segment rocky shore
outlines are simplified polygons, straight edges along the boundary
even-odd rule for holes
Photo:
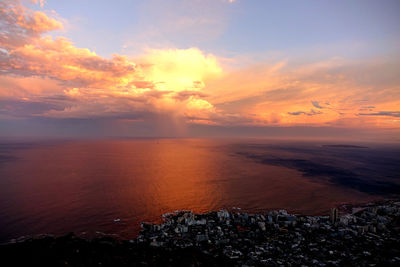
[[[163,215],[163,222],[159,224],[143,223],[141,233],[135,240],[118,240],[108,237],[103,237],[87,240],[77,237],[72,234],[56,238],[48,236],[18,240],[0,246],[0,256],[1,266],[157,266],[339,266],[400,266],[400,201],[387,200],[358,206],[345,205],[331,209],[330,216],[308,216],[288,213],[284,210],[253,214],[243,212],[239,209],[215,211],[202,214],[195,214],[190,211],[178,211]]]

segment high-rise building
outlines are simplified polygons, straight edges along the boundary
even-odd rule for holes
[[[331,208],[330,217],[331,222],[333,223],[337,222],[338,218],[338,212],[337,208]]]

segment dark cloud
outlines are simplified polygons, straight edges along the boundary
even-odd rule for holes
[[[374,106],[362,106],[361,108],[368,109],[372,109],[376,107]]]
[[[362,106],[364,107],[360,107],[359,110],[360,111],[373,111],[375,107],[373,106]]]
[[[321,114],[323,113],[320,111],[316,111],[312,109],[311,108],[310,112],[301,111],[293,112],[288,112],[289,115],[297,116],[300,115],[304,115],[311,116]]]
[[[191,97],[195,97],[202,98],[207,97],[207,94],[197,91],[182,91],[175,94],[174,98],[180,101],[182,101],[186,100]]]
[[[315,107],[319,109],[323,109],[324,107],[321,106],[318,101],[312,101],[312,105]]]
[[[366,116],[383,116],[396,117],[400,117],[400,111],[379,111],[381,112],[367,113],[360,113],[357,115]]]
[[[9,100],[0,100],[0,115],[6,116],[21,117],[27,117],[40,115],[47,112],[51,110],[59,110],[57,111],[63,110],[67,107],[65,103],[57,103],[39,102],[31,101]]]
[[[49,96],[45,96],[39,98],[43,101],[75,101],[74,99],[66,95],[51,95]]]
[[[171,91],[159,91],[153,90],[155,91],[148,91],[144,93],[143,92],[143,96],[135,97],[135,99],[143,99],[143,101],[147,100],[149,98],[147,97],[158,98],[156,99],[161,98],[171,93]]]
[[[294,115],[294,116],[306,114],[306,112],[302,111],[299,111],[295,112],[288,112],[289,115]]]
[[[88,70],[100,71],[113,73],[116,76],[122,76],[126,74],[128,72],[134,72],[136,68],[132,65],[123,65],[121,69],[121,67],[119,63],[123,62],[123,60],[118,60],[118,57],[114,57],[112,61],[99,57],[88,57],[84,58],[78,57],[74,59],[76,65],[86,68]]]

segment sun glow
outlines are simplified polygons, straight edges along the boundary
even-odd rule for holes
[[[294,63],[288,58],[279,58],[267,60],[255,59],[249,56],[237,57],[223,57],[195,47],[184,49],[167,47],[155,49],[147,48],[141,54],[134,56],[115,54],[108,58],[101,56],[91,49],[77,47],[71,39],[46,35],[52,30],[68,29],[54,13],[29,10],[19,2],[10,0],[0,4],[1,25],[0,46],[0,101],[20,103],[24,108],[17,111],[8,104],[3,107],[0,116],[9,119],[17,117],[88,118],[121,118],[133,120],[151,118],[164,115],[182,123],[209,124],[224,126],[314,126],[390,128],[399,129],[400,84],[399,61],[388,58],[375,58],[359,60],[351,60],[334,56],[323,60],[309,62],[298,60]]]

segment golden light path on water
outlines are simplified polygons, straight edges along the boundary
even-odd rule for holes
[[[4,162],[0,165],[1,187],[0,201],[1,221],[1,238],[5,239],[28,234],[50,233],[61,234],[72,231],[77,233],[86,232],[90,234],[98,231],[117,234],[124,238],[134,237],[137,233],[141,221],[155,221],[160,219],[161,214],[180,209],[186,209],[202,212],[224,208],[240,207],[245,210],[254,211],[285,208],[290,211],[311,214],[320,214],[328,211],[330,207],[341,202],[355,202],[371,200],[374,196],[318,179],[310,179],[303,177],[299,171],[283,167],[262,164],[238,154],[241,150],[230,141],[198,139],[138,139],[134,140],[82,141],[57,142],[32,145],[27,148],[13,150],[12,154],[17,159]],[[114,223],[115,218],[120,218],[122,222]],[[285,152],[271,152],[276,156]]]

